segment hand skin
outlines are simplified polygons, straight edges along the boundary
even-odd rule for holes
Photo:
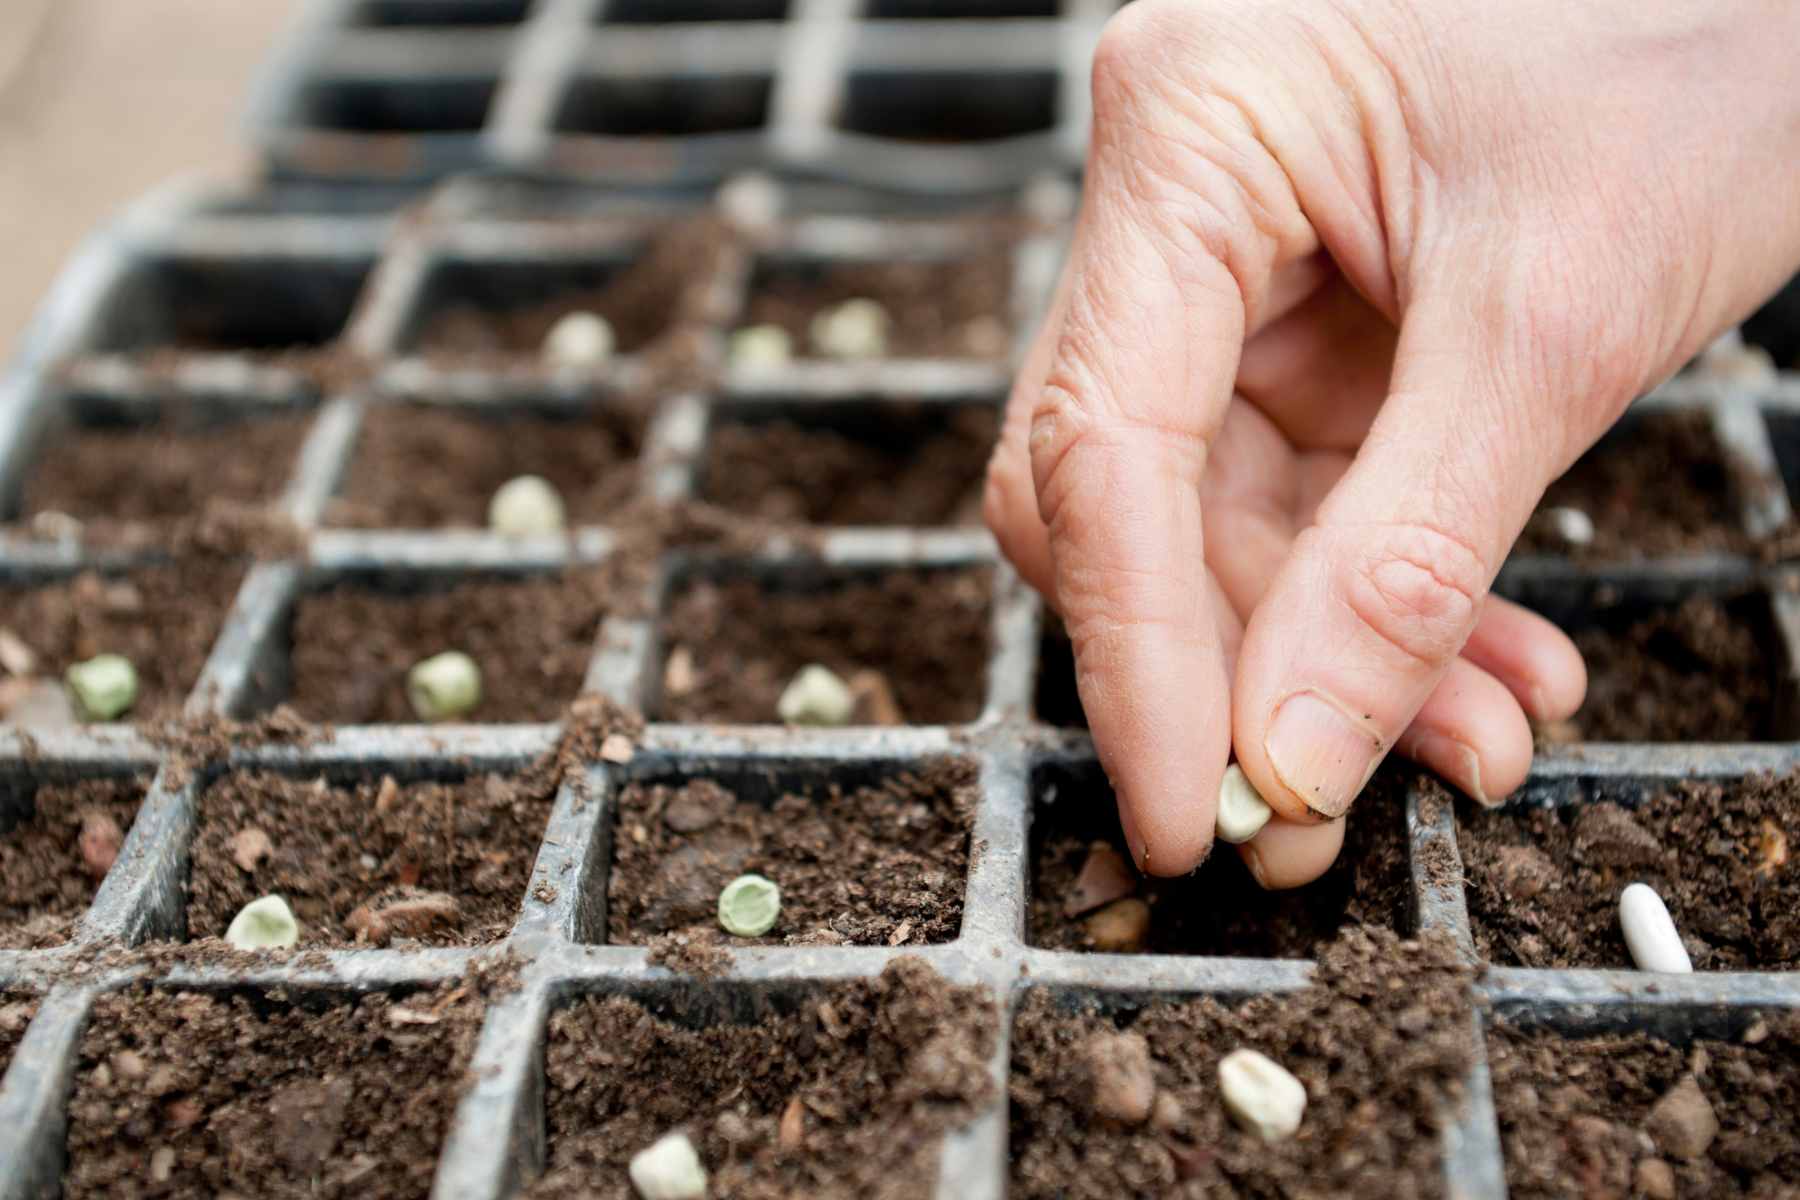
[[[1075,646],[1079,691],[1136,860],[1153,875],[1188,872],[1210,853],[1218,785],[1231,751],[1278,815],[1241,853],[1265,887],[1297,886],[1326,870],[1342,843],[1343,816],[1384,754],[1396,747],[1486,803],[1521,784],[1533,749],[1528,719],[1562,719],[1579,707],[1587,680],[1576,648],[1546,621],[1486,593],[1542,491],[1642,393],[1751,310],[1800,264],[1800,94],[1791,71],[1800,7],[1782,0],[1518,0],[1136,0],[1105,28],[1092,70],[1094,122],[1082,212],[1055,302],[1016,383],[987,486],[986,516],[1007,556],[1063,615]]]

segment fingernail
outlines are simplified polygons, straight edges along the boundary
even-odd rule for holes
[[[1266,891],[1271,890],[1268,881],[1265,869],[1258,852],[1253,846],[1246,844],[1242,849],[1242,856],[1248,869],[1258,885]]]
[[[1326,819],[1334,819],[1344,814],[1370,778],[1384,750],[1383,742],[1366,720],[1351,715],[1316,691],[1304,691],[1291,694],[1278,708],[1265,738],[1264,749],[1278,778],[1312,810]]]
[[[1420,733],[1405,750],[1407,756],[1437,772],[1484,807],[1494,807],[1497,801],[1489,798],[1482,787],[1480,758],[1472,748],[1459,740],[1437,733]]]

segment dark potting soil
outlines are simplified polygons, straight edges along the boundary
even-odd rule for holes
[[[874,577],[830,580],[822,590],[775,590],[745,578],[692,581],[675,596],[661,624],[663,645],[692,659],[691,676],[663,689],[660,719],[669,721],[777,724],[778,697],[801,667],[818,662],[848,681],[859,672],[876,671],[886,678],[905,724],[958,724],[975,720],[985,700],[992,576],[986,569],[888,571]]]
[[[317,1197],[420,1198],[428,1195],[441,1143],[464,1083],[465,1068],[480,1026],[483,1002],[461,989],[393,997],[376,994],[310,1011],[275,997],[133,990],[98,997],[75,1063],[62,1191],[65,1200],[102,1196],[187,1197],[253,1196],[312,1200]]]
[[[1469,976],[1446,939],[1402,943],[1391,933],[1353,929],[1323,950],[1312,986],[1289,995],[1256,997],[1231,1007],[1210,997],[1107,1015],[1085,1006],[1072,1010],[1043,988],[1031,991],[1015,1019],[1010,1073],[1012,1196],[1067,1200],[1181,1196],[1351,1197],[1375,1200],[1443,1195],[1439,1136],[1471,1061]],[[1308,1102],[1298,1136],[1271,1145],[1237,1127],[1220,1103],[1217,1070],[1220,1059],[1241,1046],[1259,1050],[1292,1071],[1307,1086]],[[1133,1125],[1095,1111],[1106,1059],[1098,1053],[1121,1029],[1147,1047],[1158,1098],[1149,1121]]]
[[[777,926],[761,939],[725,938],[732,947],[757,943],[898,945],[946,942],[959,933],[976,783],[973,763],[945,760],[854,789],[829,782],[778,788],[772,805],[739,795],[711,779],[679,785],[632,784],[621,792],[609,892],[609,934],[613,942],[641,944],[669,932],[718,933],[717,902],[723,886],[741,874],[755,871],[780,887],[781,910]]]
[[[134,664],[138,680],[137,702],[122,719],[138,723],[174,719],[197,681],[244,573],[241,566],[198,557],[163,566],[146,567],[118,576],[88,572],[60,582],[0,587],[0,629],[17,637],[36,657],[31,678],[58,684],[69,666],[102,653],[122,654]],[[15,712],[30,681],[15,676],[0,683],[0,711]]]
[[[1033,711],[1040,722],[1057,727],[1087,729],[1088,721],[1079,696],[1072,643],[1060,618],[1046,610],[1043,617],[1044,625],[1040,635]]]
[[[119,839],[129,831],[145,791],[144,780],[92,778],[69,783],[38,784],[31,798],[32,812],[0,836],[0,949],[42,948],[67,942],[87,909],[111,860],[116,857]],[[88,847],[84,853],[83,827],[90,829]]]
[[[1709,414],[1697,411],[1645,415],[1594,448],[1548,488],[1538,510],[1519,539],[1514,552],[1561,555],[1589,560],[1612,560],[1712,551],[1745,551],[1751,544],[1741,527],[1732,481],[1733,470],[1712,432]],[[1594,524],[1594,539],[1586,546],[1572,546],[1557,533],[1547,510],[1569,506],[1583,511]]]
[[[0,993],[0,1076],[4,1076],[14,1053],[36,1011],[36,1002],[28,997],[17,994]]]
[[[1343,927],[1353,925],[1400,930],[1408,928],[1408,856],[1404,825],[1404,792],[1418,772],[1398,764],[1380,769],[1348,816],[1344,849],[1326,875],[1306,888],[1273,893],[1259,887],[1233,848],[1221,842],[1201,870],[1176,879],[1147,879],[1130,872],[1136,889],[1109,903],[1142,900],[1151,917],[1142,937],[1117,951],[1300,959],[1314,954]],[[1074,913],[1076,882],[1095,847],[1111,851],[1129,863],[1112,790],[1098,776],[1091,780],[1060,780],[1053,790],[1041,788],[1038,813],[1033,823],[1032,893],[1027,933],[1031,944],[1061,950],[1095,950],[1095,921],[1107,904]]]
[[[293,619],[292,688],[288,700],[305,718],[339,724],[417,722],[404,688],[407,673],[419,661],[450,649],[471,655],[481,670],[482,701],[466,719],[477,723],[554,721],[581,688],[605,611],[606,588],[598,572],[578,571],[560,575],[469,579],[438,590],[410,593],[383,592],[348,582],[300,598]]]
[[[188,890],[187,914],[189,938],[221,937],[240,908],[262,895],[281,894],[295,912],[303,947],[414,940],[437,945],[475,945],[503,938],[518,914],[551,807],[554,789],[503,776],[481,775],[464,781],[399,784],[389,777],[337,786],[321,779],[242,772],[224,775],[201,794]]]
[[[1699,1039],[1683,1049],[1642,1033],[1575,1038],[1498,1023],[1490,1028],[1486,1046],[1506,1161],[1507,1183],[1513,1200],[1550,1200],[1565,1197],[1635,1197],[1655,1194],[1646,1184],[1657,1176],[1676,1185],[1665,1195],[1687,1197],[1791,1197],[1800,1174],[1800,1070],[1800,1020],[1791,1014],[1755,1022],[1737,1042]],[[1705,1109],[1693,1104],[1698,1121],[1676,1124],[1651,1115],[1661,1098],[1691,1077],[1717,1122],[1717,1133],[1702,1150]]]
[[[961,260],[854,264],[769,266],[756,273],[740,325],[777,324],[789,333],[797,356],[814,355],[809,329],[815,316],[848,300],[864,298],[878,302],[888,313],[888,357],[1004,359],[1010,348],[1011,329],[1007,318],[1010,288],[1010,251],[996,250]]]
[[[892,408],[858,413],[854,427],[785,421],[724,424],[712,433],[705,462],[701,498],[737,513],[774,521],[836,526],[867,525],[967,525],[980,523],[984,468],[997,434],[997,415],[989,408],[964,408],[949,414],[923,407]]]
[[[1459,813],[1459,839],[1468,883],[1468,903],[1477,946],[1484,957],[1500,964],[1547,968],[1632,966],[1618,923],[1618,893],[1632,881],[1648,882],[1663,897],[1697,970],[1791,969],[1800,964],[1800,866],[1789,855],[1790,842],[1800,852],[1800,772],[1779,778],[1765,774],[1730,783],[1688,782],[1653,796],[1632,810],[1605,802],[1566,808],[1515,808]]]
[[[937,1173],[941,1137],[965,1124],[995,1097],[986,1065],[997,1038],[994,998],[984,989],[953,987],[918,959],[901,958],[875,979],[838,986],[798,999],[758,1000],[732,1023],[697,1025],[625,997],[588,997],[552,1015],[546,1059],[547,1173],[524,1192],[533,1199],[633,1200],[625,1169],[631,1156],[674,1129],[688,1133],[709,1176],[708,1195],[748,1200],[792,1197],[931,1196]]]
[[[490,500],[502,484],[523,474],[544,477],[561,494],[570,524],[601,524],[634,494],[638,477],[636,458],[642,446],[642,421],[638,416],[615,410],[593,410],[566,417],[516,414],[497,418],[421,406],[372,408],[365,416],[357,446],[340,495],[328,507],[333,524],[370,528],[486,527]]]

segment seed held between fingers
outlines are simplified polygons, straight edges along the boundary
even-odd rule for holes
[[[1216,837],[1230,844],[1241,844],[1250,840],[1266,825],[1273,811],[1237,764],[1232,764],[1226,770],[1220,789],[1216,821]]]

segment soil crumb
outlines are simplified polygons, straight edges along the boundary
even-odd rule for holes
[[[558,1197],[633,1200],[625,1169],[631,1156],[673,1129],[688,1133],[709,1176],[709,1195],[755,1200],[792,1197],[931,1196],[936,1179],[941,1139],[996,1099],[987,1064],[997,1042],[996,1006],[987,989],[952,987],[919,959],[898,959],[877,978],[796,995],[744,993],[745,1009],[720,1022],[716,1003],[697,1002],[691,1014],[622,997],[587,997],[552,1015],[547,1056],[548,1172],[523,1193],[534,1200]]]
[[[1470,977],[1446,937],[1404,942],[1385,931],[1351,929],[1322,951],[1313,985],[1293,994],[1258,996],[1231,1007],[1211,998],[1103,1013],[1085,1003],[1073,1008],[1042,988],[1031,991],[1015,1019],[1010,1083],[1012,1196],[1063,1200],[1180,1196],[1351,1197],[1375,1200],[1444,1195],[1439,1136],[1461,1098],[1463,1077],[1472,1063]],[[1286,1067],[1305,1083],[1309,1098],[1299,1136],[1270,1146],[1236,1126],[1219,1102],[1218,1061],[1240,1046],[1254,1048]],[[1097,1115],[1092,1042],[1122,1027],[1147,1044],[1157,1095],[1149,1122],[1135,1126]]]
[[[75,1065],[62,1193],[66,1200],[115,1195],[209,1198],[230,1194],[310,1200],[315,1197],[421,1198],[429,1193],[440,1145],[457,1101],[485,1005],[464,986],[452,991],[414,993],[401,998],[378,994],[308,1012],[282,997],[147,991],[141,987],[97,998]]]
[[[555,789],[499,775],[480,775],[462,782],[399,783],[389,776],[343,785],[270,773],[230,773],[202,793],[188,892],[189,937],[221,937],[240,908],[261,895],[284,895],[301,925],[301,947],[362,943],[464,945],[492,942],[505,936],[520,911]]]
[[[1007,320],[1012,255],[1008,247],[950,261],[771,266],[756,273],[741,325],[775,324],[789,332],[796,354],[812,355],[810,328],[816,314],[849,300],[863,298],[875,300],[888,312],[888,355],[893,358],[1004,358],[1010,349],[1011,330]]]
[[[1618,895],[1629,882],[1646,881],[1664,898],[1697,970],[1791,969],[1800,964],[1800,869],[1788,847],[1800,854],[1800,776],[1800,771],[1779,778],[1766,773],[1730,783],[1688,782],[1650,797],[1634,809],[1606,803],[1559,808],[1511,808],[1459,814],[1459,839],[1468,878],[1468,903],[1477,947],[1484,957],[1499,964],[1544,968],[1633,966],[1618,923]]]
[[[27,996],[16,993],[0,993],[0,1076],[3,1076],[36,1011],[36,1001]]]
[[[30,797],[30,812],[0,836],[0,949],[36,949],[67,943],[86,911],[124,835],[128,833],[146,789],[143,779],[89,778],[70,783],[44,783],[37,786]]]
[[[696,930],[690,933],[669,933],[650,939],[647,962],[654,966],[660,966],[674,973],[704,980],[717,978],[729,972],[733,964],[732,955],[723,943],[724,934],[714,931]]]
[[[761,874],[780,886],[781,908],[778,924],[762,939],[730,939],[730,943],[913,945],[949,941],[959,932],[977,782],[975,765],[965,760],[942,760],[856,788],[830,781],[789,787],[770,779],[751,780],[735,791],[706,778],[682,785],[632,784],[620,793],[613,868],[609,878],[609,933],[615,943],[641,943],[665,933],[709,934],[717,929],[717,900],[726,883],[747,871]]]
[[[1800,1174],[1800,1071],[1800,1017],[1791,1014],[1755,1021],[1738,1041],[1698,1040],[1683,1048],[1642,1033],[1576,1038],[1499,1023],[1490,1029],[1486,1045],[1505,1155],[1508,1187],[1513,1200],[1550,1200],[1569,1196],[1608,1197],[1646,1196],[1660,1183],[1674,1181],[1664,1195],[1688,1197],[1790,1197]],[[1672,1122],[1658,1107],[1671,1092],[1695,1085],[1702,1098]]]

